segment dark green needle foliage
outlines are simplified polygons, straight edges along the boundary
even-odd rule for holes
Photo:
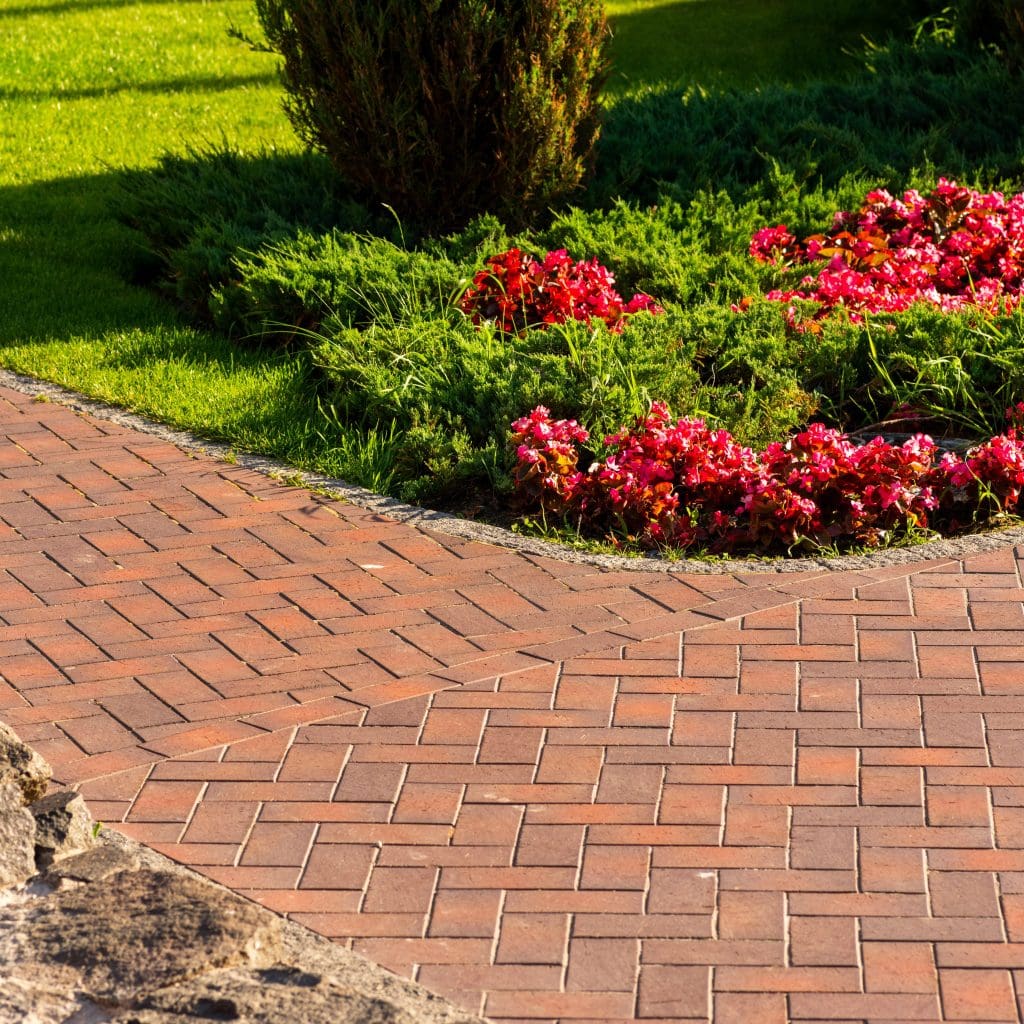
[[[606,73],[605,47],[608,33],[601,0],[381,0],[256,0],[256,10],[270,48],[284,57],[281,72],[286,91],[285,110],[301,138],[327,154],[343,179],[364,199],[392,207],[402,220],[427,229],[460,228],[478,213],[491,212],[520,225],[577,189],[588,171],[599,128],[597,97]]]

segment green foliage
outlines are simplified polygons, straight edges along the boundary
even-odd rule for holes
[[[925,37],[915,46],[895,43],[866,49],[863,74],[843,82],[813,82],[795,86],[769,85],[751,90],[661,87],[639,89],[622,96],[608,112],[598,149],[598,171],[587,198],[588,205],[605,206],[620,195],[651,206],[667,196],[684,200],[701,190],[727,191],[736,198],[760,189],[777,172],[809,187],[838,188],[851,173],[880,187],[899,188],[930,166],[949,176],[972,182],[980,173],[991,182],[1020,177],[1024,92],[1004,65],[990,54]]]
[[[237,255],[226,284],[212,291],[210,302],[214,322],[228,330],[241,323],[252,333],[264,331],[277,338],[290,337],[295,330],[316,330],[326,320],[334,329],[394,321],[412,316],[440,313],[459,284],[459,270],[443,256],[405,249],[377,236],[335,232],[319,235],[302,232],[278,245],[265,245],[250,256]]]
[[[143,231],[150,246],[161,256],[191,239],[197,224],[213,221],[235,225],[239,231],[263,236],[277,224],[325,226],[341,221],[366,224],[368,213],[347,201],[338,187],[327,161],[311,153],[247,152],[225,143],[161,156],[155,169],[127,169],[122,176],[118,211],[125,222]]]
[[[777,304],[755,299],[792,275],[749,258],[746,246],[757,227],[783,222],[802,235],[827,227],[835,210],[856,207],[869,187],[926,187],[941,173],[927,159],[942,156],[941,174],[958,161],[967,181],[983,175],[978,153],[955,141],[982,91],[1009,81],[999,61],[926,40],[919,45],[871,52],[871,69],[857,82],[744,92],[674,94],[677,121],[673,130],[623,138],[622,151],[647,167],[615,201],[599,202],[600,182],[586,205],[561,211],[530,233],[512,234],[494,215],[478,218],[456,236],[405,239],[393,223],[374,232],[318,230],[321,206],[296,219],[294,205],[304,187],[261,188],[263,224],[240,245],[199,218],[187,243],[167,256],[179,287],[203,291],[206,276],[221,283],[207,289],[213,315],[224,328],[296,338],[312,347],[327,416],[351,462],[351,438],[367,438],[367,458],[359,471],[407,499],[441,504],[507,485],[507,423],[539,403],[588,425],[596,438],[616,428],[658,397],[681,415],[697,415],[728,428],[743,442],[760,446],[817,417],[849,429],[884,420],[902,403],[918,408],[922,427],[940,434],[980,434],[1000,428],[1003,409],[1022,387],[1020,331],[1012,324],[921,309],[859,326],[833,318],[820,336],[789,332]],[[612,268],[621,294],[646,291],[668,308],[665,316],[638,316],[620,336],[574,324],[511,338],[466,323],[452,302],[487,256],[513,245],[537,254],[559,247]],[[984,105],[979,129],[999,138],[1003,172],[1022,167],[1023,146],[1014,98],[995,111]],[[905,114],[917,103],[916,128],[916,167],[893,141],[887,103]],[[232,193],[229,177],[241,173],[240,193],[255,172],[222,161],[203,172],[224,179],[194,206],[210,210]],[[253,223],[227,204],[223,218],[241,233]],[[942,74],[949,73],[943,111],[933,93]],[[668,92],[642,98],[660,113]],[[729,308],[746,297],[756,297],[742,316]],[[171,219],[155,203],[154,224]],[[209,270],[195,255],[217,260]]]
[[[235,324],[232,307],[223,294],[236,273],[235,258],[243,253],[305,229],[325,230],[332,225],[360,230],[374,224],[368,212],[340,189],[328,162],[315,154],[244,153],[225,144],[177,155],[162,155],[156,171],[128,170],[123,174],[117,199],[119,220],[143,233],[146,245],[135,247],[134,278],[140,281],[164,276],[164,288],[192,316],[230,330]]]
[[[474,327],[457,313],[444,320],[414,318],[361,331],[353,328],[323,335],[313,349],[313,358],[326,375],[329,404],[337,421],[370,428],[392,423],[405,437],[396,472],[400,494],[409,499],[443,501],[468,483],[507,486],[508,453],[505,439],[510,421],[538,403],[547,405],[560,415],[584,419],[598,431],[608,430],[643,411],[654,393],[667,393],[682,407],[693,393],[696,379],[686,351],[658,318],[640,315],[619,335],[573,321],[548,331],[530,331],[517,338]]]
[[[782,219],[798,227],[805,223],[808,233],[830,220],[839,201],[857,202],[859,183],[855,178],[845,179],[837,191],[799,185],[793,176],[773,168],[755,188],[746,190],[739,202],[726,190],[700,190],[681,201],[665,196],[649,206],[619,199],[606,208],[588,209],[572,208],[557,216],[545,230],[534,233],[535,244],[542,248],[565,248],[571,253],[588,254],[614,270],[619,290],[625,296],[643,290],[661,301],[689,306],[712,299],[728,305],[773,280],[773,270],[752,263],[747,251],[752,233],[769,221]]]
[[[1018,0],[961,0],[959,8],[960,29],[969,40],[992,44],[1003,56],[1011,68],[1019,70],[1024,68],[1024,10]]]
[[[904,404],[917,411],[914,427],[941,436],[979,438],[1003,429],[1005,410],[1024,396],[1024,313],[992,319],[978,312],[943,313],[932,306],[918,305],[902,315],[869,318],[859,326],[839,321],[825,322],[823,334],[805,353],[807,377],[822,396],[823,410],[836,422],[851,429],[886,421]]]
[[[607,30],[600,0],[391,0],[370,4],[356,0],[256,0],[256,9],[270,48],[283,56],[282,77],[287,93],[285,108],[301,139],[327,153],[343,179],[367,199],[393,207],[402,218],[433,229],[460,227],[476,214],[491,212],[517,223],[543,210],[577,188],[586,173],[598,131],[597,96],[606,71],[604,52]]]

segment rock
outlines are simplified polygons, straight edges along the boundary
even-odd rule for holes
[[[198,1024],[232,1020],[240,1024],[486,1024],[439,997],[302,927],[201,878],[126,837],[105,829],[96,838],[82,798],[69,791],[44,796],[50,770],[8,730],[0,726],[0,1024]]]
[[[73,969],[76,978],[75,991],[103,1005],[136,1006],[140,995],[171,985],[212,969],[239,965],[266,966],[279,960],[281,921],[272,914],[224,890],[177,873],[122,871],[100,883],[53,894],[35,906],[25,905],[0,918],[0,963],[17,964],[19,973],[28,978],[44,973],[46,965]]]
[[[84,852],[95,845],[92,820],[84,800],[76,793],[69,791],[61,791],[43,797],[32,804],[29,809],[34,817],[36,826],[35,848],[37,865],[40,870],[46,869],[56,860]]]
[[[295,967],[276,966],[257,970],[236,969],[221,971],[153,993],[145,1002],[146,1009],[119,1018],[119,1024],[174,1024],[178,1022],[235,1021],[239,1024],[380,1024],[416,1024],[417,1018],[389,1001],[361,994],[333,979]]]
[[[119,872],[136,870],[139,866],[139,859],[127,851],[111,845],[102,844],[84,852],[60,860],[51,866],[45,879],[52,884],[56,884],[65,879],[83,883],[97,882]]]
[[[18,885],[36,873],[35,858],[35,820],[23,803],[22,790],[14,781],[0,781],[0,886]]]
[[[97,1024],[110,1021],[111,1016],[100,1007],[74,995],[74,973],[69,971],[64,975],[55,970],[48,970],[30,978],[10,976],[5,968],[0,967],[0,1020],[6,1024]]]
[[[50,767],[42,757],[22,742],[13,730],[0,722],[0,782],[13,782],[18,785],[23,795],[23,802],[27,804],[37,800],[45,794],[52,774]]]

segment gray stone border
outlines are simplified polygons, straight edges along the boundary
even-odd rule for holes
[[[187,452],[224,460],[230,456],[233,463],[274,478],[300,478],[303,485],[401,522],[467,540],[488,543],[529,555],[620,571],[702,574],[833,572],[907,566],[938,559],[954,559],[1024,543],[1024,526],[926,542],[917,546],[875,552],[867,555],[845,555],[832,558],[721,559],[710,561],[683,558],[672,560],[654,556],[631,557],[580,552],[555,543],[521,536],[499,527],[477,523],[446,513],[413,506],[337,479],[299,470],[277,460],[239,451],[224,443],[206,440],[191,432],[172,428],[130,411],[88,397],[55,384],[0,368],[0,385],[33,397],[42,397],[81,412],[167,441]]]

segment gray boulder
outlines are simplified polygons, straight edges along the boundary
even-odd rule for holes
[[[23,802],[27,804],[37,800],[45,794],[52,775],[50,767],[40,755],[23,743],[12,729],[0,722],[0,782],[13,782],[19,787],[23,795]]]
[[[24,807],[21,788],[12,781],[0,781],[0,886],[4,887],[19,884],[35,874],[35,820],[29,810]]]
[[[92,820],[83,798],[72,791],[59,791],[43,797],[32,804],[29,809],[34,817],[36,826],[35,844],[37,867],[41,870],[48,868],[56,860],[84,852],[95,845]]]

